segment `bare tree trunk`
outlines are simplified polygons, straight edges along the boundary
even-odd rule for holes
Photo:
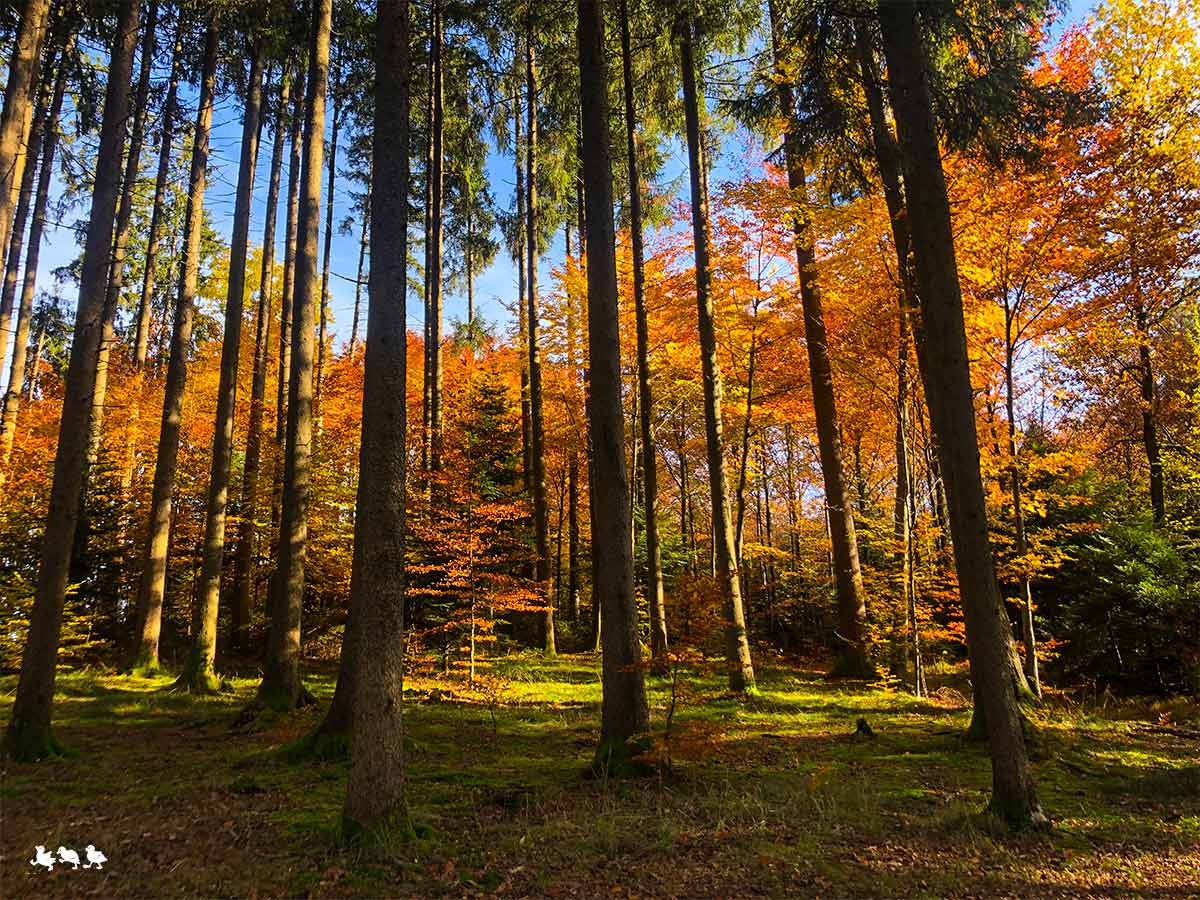
[[[50,0],[25,0],[21,5],[19,21],[13,43],[0,118],[0,248],[8,247],[17,192],[24,176],[26,161],[26,140],[31,124],[32,109],[37,92],[38,67],[47,28]],[[0,324],[7,333],[8,322],[6,317]]]
[[[403,690],[405,560],[406,316],[407,212],[409,177],[409,64],[407,0],[380,0],[376,30],[376,84],[374,134],[375,182],[371,189],[372,244],[367,346],[364,377],[363,427],[351,607],[360,607],[362,652],[357,657],[357,695],[354,706],[354,741],[343,815],[344,832],[350,837],[413,835],[406,802],[402,712]]]
[[[881,6],[878,11],[902,159],[914,253],[914,267],[928,342],[925,390],[945,481],[960,589],[962,593],[972,677],[983,709],[992,757],[993,787],[991,809],[1016,828],[1047,822],[1038,802],[1020,721],[1007,630],[1001,626],[1002,608],[989,544],[961,297],[956,264],[950,213],[930,95],[928,67],[916,2],[900,2]]]
[[[538,90],[532,13],[528,13],[525,50],[527,102],[526,232],[527,246],[527,330],[528,344],[533,511],[536,555],[535,578],[538,592],[546,606],[541,631],[544,652],[548,655],[556,654],[554,609],[548,598],[549,566],[549,530],[545,477],[545,435],[543,409],[538,286],[537,276],[538,258],[538,195],[537,190]]]
[[[41,134],[41,161],[29,234],[17,320],[14,335],[14,348],[9,380],[3,402],[3,409],[0,424],[0,482],[9,463],[16,435],[21,397],[27,365],[27,346],[33,310],[33,303],[42,237],[46,220],[48,202],[58,138],[58,123],[65,91],[67,67],[60,64],[49,108],[40,123],[35,123]],[[72,43],[70,39],[64,47],[64,58]],[[40,346],[35,352],[35,360],[40,358]],[[30,154],[35,155],[31,138]]]
[[[438,472],[441,468],[443,431],[442,414],[443,374],[442,332],[443,322],[443,248],[444,164],[444,90],[442,12],[440,0],[433,0],[433,33],[431,39],[432,64],[435,72],[433,81],[432,164],[430,211],[431,242],[429,288],[429,343],[428,350],[430,365],[430,469]]]
[[[845,480],[835,392],[819,283],[817,276],[813,230],[807,207],[807,187],[801,149],[797,140],[793,97],[789,81],[782,77],[777,80],[777,91],[785,128],[784,145],[789,186],[794,196],[793,228],[818,443],[832,546],[837,601],[839,646],[832,674],[866,676],[874,671],[866,625],[866,596],[862,581],[852,505]],[[772,35],[777,73],[785,70],[775,23],[775,8],[772,2]]]
[[[322,431],[322,416],[321,405],[327,350],[327,323],[330,300],[329,283],[331,260],[331,245],[333,232],[336,170],[337,166],[337,149],[340,125],[340,111],[336,93],[339,69],[335,66],[332,72],[333,96],[330,102],[332,113],[330,149],[327,168],[327,195],[326,199],[323,256],[319,301],[319,331],[317,341],[314,404],[316,420],[316,429],[319,436]]]
[[[130,668],[152,671],[159,667],[159,644],[172,508],[188,362],[199,272],[202,229],[219,35],[217,21],[208,21],[202,66],[201,89],[194,133],[186,212],[183,256],[168,364],[149,521],[138,596],[136,639],[138,643]]]
[[[362,290],[364,283],[363,278],[368,247],[369,227],[369,214],[364,212],[360,227],[360,242],[351,333],[349,349],[352,358],[356,351],[360,327]]]
[[[50,728],[63,605],[67,590],[72,548],[85,465],[87,414],[95,376],[95,366],[119,184],[119,168],[123,142],[122,125],[128,112],[132,62],[137,38],[139,6],[135,0],[121,2],[108,73],[92,202],[84,250],[70,364],[67,375],[51,492],[42,545],[38,579],[13,710],[3,742],[3,755],[18,761],[33,761],[61,751]],[[5,100],[5,121],[20,87],[12,82],[23,77],[20,70],[21,34]],[[9,135],[6,120],[0,130],[0,170],[12,166],[8,137],[22,138],[22,134]],[[3,185],[5,197],[9,196],[11,182]],[[2,215],[7,223],[10,206]]]
[[[261,464],[262,430],[272,314],[272,279],[275,266],[275,236],[285,138],[286,108],[290,100],[290,72],[286,67],[281,74],[274,129],[263,238],[259,293],[255,317],[256,323],[251,398],[242,489],[240,524],[233,585],[233,646],[244,651],[249,649],[249,632],[252,615],[255,578],[254,568],[257,551],[258,486]]]
[[[645,587],[651,622],[651,654],[660,672],[665,672],[668,647],[661,555],[657,517],[657,454],[653,432],[653,400],[650,383],[648,323],[646,309],[640,166],[638,158],[637,124],[634,100],[631,41],[627,0],[620,0],[619,13],[621,34],[624,112],[628,177],[630,196],[630,222],[637,343],[640,430],[644,496],[643,500],[646,535],[646,560]]]
[[[278,550],[278,569],[273,591],[274,612],[271,617],[263,680],[258,691],[258,702],[270,709],[292,709],[309,699],[300,680],[300,624],[305,583],[306,515],[309,487],[313,421],[314,323],[317,288],[317,260],[325,104],[328,77],[332,0],[321,0],[315,4],[306,103],[307,107],[295,267],[292,340],[283,495]]]
[[[695,252],[697,302],[704,391],[707,452],[712,510],[714,561],[725,610],[730,691],[741,693],[753,690],[755,684],[736,561],[736,550],[729,512],[727,476],[725,471],[721,411],[723,391],[715,337],[713,300],[710,293],[709,233],[708,203],[703,172],[706,165],[701,144],[700,101],[697,89],[693,43],[695,23],[687,20],[681,29],[680,50],[691,187],[692,223]]]
[[[578,46],[581,90],[582,159],[588,224],[589,420],[595,463],[594,591],[601,604],[601,628],[603,635],[601,736],[592,767],[611,775],[627,770],[637,749],[634,742],[649,730],[649,712],[641,663],[628,511],[629,497],[624,448],[624,417],[621,399],[620,344],[611,161],[609,146],[607,65],[604,53],[604,24],[601,0],[579,0]]]

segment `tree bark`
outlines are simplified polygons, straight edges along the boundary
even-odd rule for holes
[[[358,343],[360,329],[362,288],[364,284],[363,276],[365,268],[369,234],[369,214],[364,212],[360,226],[360,241],[355,294],[349,350],[351,357],[355,354]],[[370,202],[368,193],[368,203]]]
[[[336,96],[337,68],[333,68],[332,79],[335,88],[330,104],[332,111],[330,150],[328,161],[323,257],[319,301],[319,330],[317,342],[316,375],[314,400],[318,435],[322,430],[321,401],[327,352],[327,323],[330,300],[329,289],[329,280],[331,261],[331,246],[333,231],[337,149],[340,125],[340,111]]]
[[[88,406],[95,379],[95,365],[119,186],[119,169],[123,140],[122,125],[128,112],[132,62],[137,36],[139,6],[136,0],[125,0],[120,4],[117,29],[109,66],[91,208],[85,244],[71,356],[67,377],[37,584],[14,706],[3,744],[4,755],[18,761],[32,761],[60,751],[50,728],[63,605],[65,600],[79,500],[84,476]],[[4,108],[6,120],[13,101],[14,79],[21,79],[20,34]],[[0,170],[13,165],[7,148],[8,129],[0,127]],[[11,182],[0,191],[9,197]],[[7,221],[10,206],[1,216]]]
[[[278,568],[272,600],[275,609],[271,618],[263,680],[258,691],[258,702],[268,708],[291,709],[308,700],[300,679],[300,623],[305,583],[306,513],[308,500],[313,422],[314,323],[317,288],[317,261],[325,103],[328,77],[332,0],[321,0],[315,5],[306,102],[306,116],[295,268],[291,363],[281,520],[278,547]]]
[[[358,655],[353,744],[343,821],[347,835],[413,834],[406,803],[402,716],[403,688],[405,559],[406,357],[407,334],[406,311],[407,213],[409,178],[409,65],[407,0],[380,0],[376,30],[376,71],[374,141],[375,178],[371,192],[371,269],[364,379],[363,422],[351,607],[360,606],[363,652]]]
[[[680,30],[680,49],[691,188],[692,226],[695,251],[696,290],[705,406],[706,437],[713,525],[715,568],[724,606],[730,690],[736,693],[745,693],[754,689],[754,677],[736,561],[736,550],[730,514],[724,456],[722,413],[723,390],[715,337],[713,300],[710,291],[709,230],[708,204],[703,173],[705,163],[701,141],[701,105],[697,89],[694,52],[694,22],[684,21]]]
[[[136,638],[138,642],[131,668],[152,671],[159,667],[159,644],[166,575],[169,537],[186,379],[198,281],[210,135],[212,119],[219,34],[217,22],[210,18],[207,28],[202,66],[201,87],[193,144],[184,227],[184,248],[168,364],[149,521],[138,596]]]
[[[1002,607],[989,542],[961,295],[956,264],[950,210],[942,169],[930,91],[928,66],[916,2],[881,4],[878,10],[907,193],[916,280],[927,338],[927,376],[925,389],[943,473],[968,640],[971,674],[984,713],[993,766],[992,810],[1015,828],[1046,823],[1040,807],[1022,733],[1006,629],[1001,626]]]
[[[536,589],[546,607],[542,620],[541,633],[544,651],[548,656],[556,653],[553,605],[548,595],[549,583],[549,525],[546,493],[544,416],[543,408],[538,285],[538,193],[537,189],[538,91],[532,12],[527,14],[527,29],[525,49],[527,104],[526,228],[527,248],[527,337],[528,345],[533,514],[535,535],[535,575]]]
[[[653,432],[653,399],[650,382],[648,322],[646,309],[641,186],[633,80],[631,40],[627,0],[620,0],[619,13],[621,32],[624,113],[628,177],[630,196],[630,222],[637,346],[639,404],[646,540],[645,590],[650,614],[651,654],[659,671],[665,672],[668,647],[661,555],[657,517],[657,454]]]
[[[16,435],[22,390],[24,386],[28,352],[28,344],[41,243],[45,224],[58,137],[58,123],[64,96],[67,67],[60,64],[49,107],[40,123],[35,123],[40,132],[41,160],[29,233],[22,286],[14,335],[14,347],[9,379],[0,416],[0,482],[9,463]],[[30,153],[34,153],[33,142],[31,138]],[[65,46],[69,48],[72,43],[69,39]]]
[[[608,76],[605,56],[602,0],[579,0],[578,42],[584,186],[588,221],[589,423],[595,466],[595,531],[593,535],[594,591],[600,602],[603,653],[601,736],[592,767],[616,775],[629,767],[638,737],[649,731],[649,715],[641,659],[629,524],[629,492],[624,447],[624,416],[621,399],[620,344],[612,179],[608,121]]]
[[[801,150],[796,132],[795,105],[789,81],[783,75],[785,69],[776,24],[773,20],[772,36],[777,74],[777,92],[785,129],[784,146],[789,185],[795,205],[792,222],[818,443],[832,546],[838,614],[839,645],[831,674],[866,676],[874,671],[867,628],[866,595],[861,576],[853,509],[845,478],[835,392],[819,283],[816,268],[813,228],[807,208],[807,185]],[[775,7],[772,1],[771,12],[775,20]]]
[[[23,178],[26,161],[26,139],[30,128],[33,103],[36,95],[38,66],[47,28],[50,0],[24,0],[12,48],[0,119],[0,248],[8,248],[16,195]],[[6,318],[0,325],[7,331],[8,323]]]
[[[443,416],[442,410],[443,374],[442,332],[443,326],[443,250],[444,228],[443,222],[444,188],[444,91],[442,11],[440,0],[434,0],[432,14],[431,58],[434,71],[431,127],[432,131],[430,202],[430,226],[429,325],[430,455],[429,466],[432,471],[440,471],[442,466]]]

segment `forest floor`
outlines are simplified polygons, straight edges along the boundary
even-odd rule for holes
[[[1008,837],[983,814],[991,774],[985,750],[961,738],[969,717],[961,694],[945,687],[927,701],[865,684],[825,681],[818,670],[778,663],[760,669],[760,691],[747,701],[728,697],[716,672],[681,671],[677,681],[651,679],[652,714],[660,731],[673,705],[670,739],[657,741],[673,765],[654,777],[610,782],[587,774],[596,739],[600,693],[598,657],[590,654],[546,659],[528,654],[493,663],[485,692],[414,677],[406,707],[409,795],[420,838],[382,853],[341,849],[337,831],[345,785],[345,761],[286,763],[273,750],[313,728],[333,687],[330,676],[310,675],[309,684],[322,703],[244,734],[230,727],[256,686],[251,678],[233,678],[225,695],[200,700],[163,691],[170,679],[137,679],[90,671],[59,674],[58,736],[73,755],[36,766],[6,763],[0,788],[0,897],[405,897],[490,895],[544,897],[1194,897],[1200,895],[1200,743],[1195,738],[1197,707],[1185,704],[1073,704],[1060,697],[1033,714],[1038,730],[1036,772],[1043,804],[1055,823],[1051,832]],[[95,845],[108,857],[104,870],[30,866],[38,843],[49,849]],[[0,709],[10,710],[15,678],[0,678]],[[859,716],[868,719],[875,737],[853,736]]]

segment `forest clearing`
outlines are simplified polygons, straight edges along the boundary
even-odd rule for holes
[[[347,851],[338,843],[337,824],[346,772],[345,760],[287,762],[287,743],[316,724],[316,709],[241,733],[230,726],[255,686],[251,679],[233,678],[230,692],[201,700],[163,691],[169,681],[81,671],[61,677],[61,732],[79,754],[48,766],[10,766],[5,776],[4,882],[7,897],[413,897],[423,896],[668,897],[1188,897],[1200,882],[1200,771],[1194,730],[1155,727],[1155,721],[1196,721],[1196,705],[1052,700],[1035,717],[1038,735],[1034,766],[1044,803],[1056,812],[1054,832],[1015,839],[982,813],[989,786],[985,747],[963,740],[968,714],[959,674],[930,675],[935,688],[927,701],[860,683],[827,681],[821,670],[772,660],[759,674],[759,694],[744,700],[730,696],[714,666],[678,672],[673,738],[654,749],[673,763],[646,777],[609,783],[589,771],[600,701],[599,661],[592,653],[547,659],[524,654],[492,662],[487,688],[419,676],[406,684],[406,780],[418,839],[385,852]],[[110,857],[103,872],[34,872],[27,864],[26,834],[52,846],[96,844]],[[661,721],[672,702],[671,680],[649,681],[652,714]],[[333,690],[329,676],[308,681],[322,703]],[[867,718],[874,736],[854,735],[857,719]]]
[[[1165,897],[1200,897],[1200,4],[1189,0],[12,0],[0,12],[0,727],[0,897]]]

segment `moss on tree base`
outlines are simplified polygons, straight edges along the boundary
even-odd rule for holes
[[[14,719],[7,729],[0,747],[0,758],[20,762],[28,763],[64,757],[68,755],[64,747],[58,741],[51,727],[34,725]]]
[[[836,655],[830,670],[825,677],[832,678],[873,679],[878,676],[878,670],[870,658],[858,652],[848,651]]]
[[[344,846],[366,849],[388,850],[400,845],[411,843],[419,837],[418,829],[412,821],[405,804],[400,804],[398,808],[380,816],[370,823],[361,823],[343,814],[340,839]]]
[[[327,762],[348,760],[350,755],[350,733],[343,731],[319,728],[279,748],[278,757],[283,761],[290,764],[296,764],[310,761]]]
[[[652,774],[656,771],[656,765],[648,758],[651,742],[648,735],[637,735],[629,739],[615,738],[604,738],[598,746],[591,762],[590,773],[595,778],[630,778],[642,777]]]

